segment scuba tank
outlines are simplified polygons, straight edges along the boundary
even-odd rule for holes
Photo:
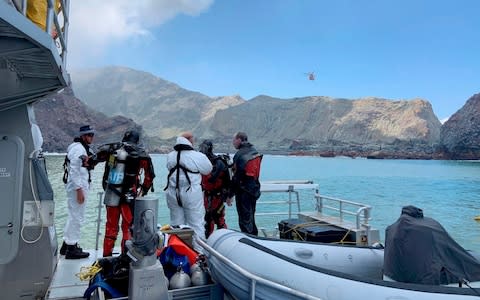
[[[193,286],[200,286],[205,285],[209,283],[209,275],[207,272],[206,262],[206,258],[204,255],[200,255],[196,257],[196,262],[191,268],[191,281]]]
[[[110,170],[108,176],[107,183],[107,187],[105,193],[104,200],[104,204],[108,206],[118,206],[119,204],[122,193],[122,187],[125,175],[125,164],[128,153],[122,148],[118,148],[114,154],[110,155],[110,160],[106,163],[110,164]]]
[[[192,273],[201,267],[206,265],[206,259],[205,255],[201,254],[200,254],[196,257],[195,262],[190,268],[190,272]]]
[[[191,281],[193,286],[200,286],[205,285],[209,283],[209,276],[206,270],[203,266],[200,266],[193,271],[191,277]]]
[[[177,289],[189,287],[191,284],[191,280],[189,275],[183,271],[182,264],[181,262],[177,269],[177,271],[170,279],[169,288],[172,289]]]

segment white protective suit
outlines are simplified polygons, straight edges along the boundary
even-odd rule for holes
[[[87,156],[86,148],[79,142],[74,142],[67,147],[67,156],[69,160],[68,173],[68,178],[66,186],[68,213],[67,221],[65,225],[63,239],[68,245],[73,245],[79,242],[81,225],[84,221],[86,202],[86,196],[89,189],[89,172],[86,167],[82,167],[82,160],[79,156]],[[85,196],[85,200],[81,205],[77,201],[76,190],[80,188],[83,190]]]
[[[204,219],[205,213],[203,193],[201,185],[201,175],[208,175],[212,170],[212,165],[207,156],[200,152],[193,150],[182,150],[180,156],[180,164],[193,172],[199,173],[188,173],[189,182],[183,170],[179,169],[172,173],[168,180],[168,188],[166,192],[167,205],[170,211],[170,222],[172,226],[179,225],[187,225],[194,230],[194,232],[198,237],[205,238],[205,234]],[[173,151],[168,154],[166,167],[169,171],[177,166],[177,151]],[[179,178],[180,198],[182,203],[182,207],[178,205],[176,194],[176,179],[178,170],[180,173]],[[176,145],[185,145],[192,146],[189,140],[183,137],[177,137]],[[202,248],[194,241],[193,246],[197,252],[202,252]]]

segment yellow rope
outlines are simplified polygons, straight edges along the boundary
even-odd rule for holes
[[[97,260],[92,266],[87,266],[89,267],[82,266],[79,273],[75,274],[81,281],[88,281],[90,280],[102,269]]]
[[[345,241],[345,237],[346,239],[349,234],[350,234],[351,230],[350,228],[339,242],[335,242],[335,243],[340,244],[356,244],[355,242]]]
[[[313,222],[308,222],[292,226],[292,227],[284,232],[285,233],[292,231],[293,234],[300,239],[300,240],[305,241],[304,237],[302,237],[302,236],[298,230],[299,229],[306,227],[312,226],[313,225],[328,226],[331,224],[324,223],[320,221],[311,221]],[[332,242],[332,244],[356,244],[356,242],[345,241],[345,240],[350,233],[352,229],[348,229],[348,230],[341,240],[337,242]]]
[[[298,230],[298,229],[306,227],[313,225],[328,225],[326,224],[320,224],[320,221],[311,221],[313,222],[308,222],[300,224],[295,225],[291,228],[288,230],[284,232],[287,233],[291,231],[292,231],[295,236],[296,237],[303,241],[305,241],[304,237],[302,237],[302,236]]]

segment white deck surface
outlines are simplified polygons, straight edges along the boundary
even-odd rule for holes
[[[83,250],[90,253],[90,257],[83,259],[65,259],[65,256],[61,255],[48,292],[46,299],[51,300],[80,299],[84,299],[83,295],[88,286],[89,281],[81,281],[77,275],[80,271],[81,267],[90,267],[97,259],[102,257],[103,250]],[[117,254],[119,249],[114,249]]]

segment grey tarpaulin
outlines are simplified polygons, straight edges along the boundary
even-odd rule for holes
[[[409,283],[431,284],[435,285],[461,282],[465,279],[469,281],[480,281],[480,262],[471,255],[456,242],[436,220],[423,216],[423,210],[413,206],[407,206],[402,208],[402,214],[395,223],[387,227],[386,231],[384,261],[384,273],[394,280]]]

